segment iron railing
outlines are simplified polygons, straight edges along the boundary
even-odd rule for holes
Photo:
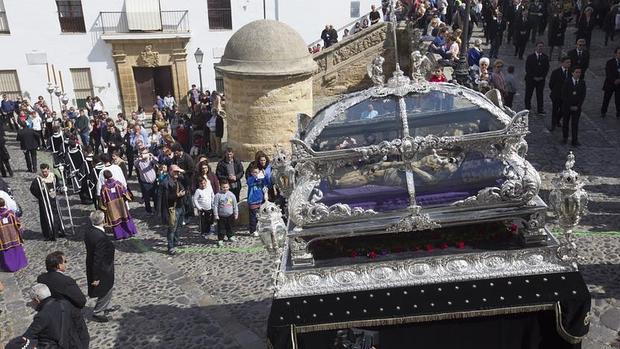
[[[219,8],[221,9],[213,8],[209,8],[208,11],[209,29],[213,30],[222,29],[232,29],[232,14],[230,8]]]
[[[338,34],[338,39],[340,42],[343,38],[345,28],[351,30],[355,25],[355,24],[359,22],[361,27],[362,22],[366,19],[368,20],[368,27],[360,30],[355,33],[348,35],[351,36],[356,35],[362,32],[371,27],[370,20],[369,16],[371,12],[369,11],[361,16],[337,29],[336,30]],[[323,44],[323,39],[319,39],[307,45],[311,48],[315,47],[317,43]],[[377,7],[377,11],[381,12],[382,7]],[[381,14],[381,20],[383,20],[383,14]]]
[[[100,13],[95,24],[96,30],[104,34],[125,33],[144,32],[137,30],[131,30],[130,31],[126,12],[100,12]],[[185,33],[190,32],[190,30],[187,10],[178,10],[176,11],[160,11],[161,25],[161,30],[156,30],[153,32],[178,33]]]
[[[7,16],[5,11],[0,11],[0,33],[10,33],[9,27],[8,24]]]

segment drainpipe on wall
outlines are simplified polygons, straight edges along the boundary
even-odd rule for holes
[[[274,2],[275,12],[275,20],[279,21],[279,0],[274,0],[275,4]]]

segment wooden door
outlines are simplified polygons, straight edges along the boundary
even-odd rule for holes
[[[136,90],[138,101],[139,106],[143,106],[147,110],[152,110],[152,107],[156,100],[155,95],[155,83],[153,71],[153,68],[134,67],[133,69],[135,82],[136,86]]]
[[[161,66],[153,69],[154,82],[155,86],[154,88],[156,95],[160,95],[162,98],[166,96],[169,91],[174,97],[175,93],[173,85],[171,66]]]

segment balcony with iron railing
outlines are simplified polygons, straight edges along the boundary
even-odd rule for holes
[[[0,33],[5,34],[11,33],[10,32],[8,24],[7,16],[5,11],[0,11]]]
[[[121,37],[125,34],[139,34],[151,36],[175,34],[174,35],[188,36],[190,32],[188,10],[175,10],[173,11],[161,11],[157,14],[148,14],[151,18],[149,29],[135,29],[137,24],[131,24],[131,17],[141,15],[139,14],[129,14],[126,12],[101,12],[95,22],[94,29],[101,34],[109,38],[115,36]]]

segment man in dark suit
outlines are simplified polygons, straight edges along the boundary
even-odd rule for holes
[[[586,88],[585,81],[581,79],[582,71],[581,67],[573,67],[572,76],[565,82],[562,91],[562,97],[563,105],[562,109],[563,119],[562,123],[563,137],[563,143],[567,144],[570,122],[572,145],[576,147],[581,145],[578,140],[578,125],[583,103],[586,96]]]
[[[63,252],[59,251],[55,251],[47,255],[45,262],[47,272],[38,276],[37,282],[47,285],[52,293],[52,297],[60,299],[66,299],[73,304],[77,309],[83,309],[86,303],[86,298],[73,278],[65,275],[66,267],[68,261]]]
[[[578,67],[576,66],[582,67],[582,79],[585,79],[585,74],[589,66],[590,55],[588,50],[586,48],[586,43],[585,39],[579,39],[576,43],[576,48],[569,51],[567,54],[571,61],[571,67]]]
[[[19,141],[21,150],[24,152],[25,158],[29,172],[35,173],[37,170],[37,149],[39,146],[39,144],[36,132],[32,128],[28,128],[24,122],[20,120],[19,125],[20,128],[17,132],[17,141]]]
[[[571,59],[568,57],[563,57],[561,61],[561,66],[551,72],[549,83],[550,93],[550,97],[552,101],[552,118],[550,131],[554,130],[556,126],[560,126],[560,121],[562,117],[562,90],[564,83],[571,75],[569,70],[571,66]]]
[[[525,49],[530,33],[532,26],[528,18],[528,12],[526,9],[522,9],[521,14],[514,19],[514,37],[515,55],[522,61]]]
[[[607,61],[605,71],[605,79],[603,87],[604,94],[602,107],[601,108],[601,117],[604,118],[606,114],[612,95],[615,94],[616,118],[620,118],[620,46],[614,50],[614,58]]]
[[[491,47],[489,55],[492,58],[497,58],[498,56],[499,49],[502,43],[503,34],[506,28],[506,23],[503,19],[503,16],[501,12],[497,11],[496,13],[496,17],[491,18],[488,22],[487,27],[487,36],[491,42]]]
[[[90,215],[92,226],[89,230],[85,232],[84,239],[87,254],[86,257],[86,270],[88,286],[88,295],[92,298],[97,298],[96,304],[93,310],[93,320],[100,322],[109,322],[108,314],[119,309],[119,306],[111,306],[111,301],[114,282],[114,257],[115,251],[114,246],[110,240],[105,234],[103,226],[105,217],[103,211],[93,211]]]
[[[547,55],[543,53],[544,49],[544,44],[541,42],[537,42],[535,52],[529,55],[526,60],[525,68],[526,72],[525,79],[526,84],[525,91],[525,108],[531,111],[531,100],[534,89],[536,89],[537,109],[537,113],[541,115],[545,114],[543,107],[543,92],[545,84],[545,80],[549,70],[549,59]]]
[[[72,320],[71,309],[73,306],[65,299],[58,299],[51,297],[51,292],[45,284],[37,283],[30,289],[31,304],[37,312],[31,324],[22,337],[31,340],[37,340],[37,347],[46,348],[88,348],[88,342],[84,343],[79,339],[85,336],[89,335],[79,331],[87,331],[86,327],[80,327],[76,328],[75,324]]]
[[[63,252],[59,251],[55,251],[47,255],[45,262],[47,272],[37,277],[37,282],[46,285],[49,289],[53,298],[58,299],[63,299],[69,302],[72,306],[70,310],[72,320],[74,325],[80,336],[80,341],[85,348],[88,348],[89,338],[87,327],[81,311],[84,307],[86,303],[86,298],[75,281],[75,280],[65,274],[66,268],[68,261]]]

